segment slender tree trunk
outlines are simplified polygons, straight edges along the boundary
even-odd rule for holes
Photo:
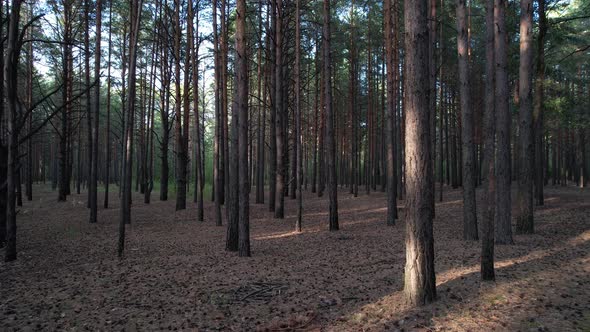
[[[511,122],[509,105],[507,47],[505,16],[505,0],[495,0],[494,5],[494,19],[495,33],[494,37],[495,65],[496,70],[495,75],[495,100],[497,153],[496,158],[496,179],[497,183],[496,200],[496,218],[495,239],[497,244],[512,244],[511,211],[511,193],[510,189],[511,183],[511,165],[510,146]]]
[[[440,65],[439,72],[439,91],[438,95],[439,101],[439,143],[439,158],[438,162],[439,172],[439,202],[443,202],[443,185],[444,181],[443,166],[444,153],[443,146],[443,134],[444,130],[443,126],[444,112],[443,103],[444,99],[443,92],[443,56],[444,50],[442,46],[443,36],[443,24],[440,24],[439,40],[441,41],[441,45],[439,53],[439,61]],[[441,11],[444,9],[443,0],[440,0]]]
[[[405,3],[404,15],[405,19],[405,86],[406,97],[405,104],[405,120],[406,128],[405,135],[406,191],[406,258],[404,291],[409,304],[416,306],[424,305],[436,300],[436,289],[434,263],[434,250],[432,214],[432,201],[434,197],[432,190],[432,174],[430,126],[429,78],[428,57],[428,0],[417,0]]]
[[[394,6],[393,0],[387,0],[385,4],[385,29],[386,27],[385,37],[387,65],[387,139],[386,143],[387,157],[387,225],[394,225],[397,218],[397,183],[395,159],[395,120],[396,106],[398,102],[398,80],[397,73],[399,64],[395,61],[394,52],[399,52],[394,47],[394,33],[397,29],[397,20],[394,15],[398,15]]]
[[[135,107],[136,87],[136,71],[137,49],[138,38],[141,15],[142,0],[132,0],[131,5],[130,14],[129,55],[128,91],[127,102],[126,127],[124,140],[125,144],[124,153],[125,157],[123,173],[123,189],[121,197],[121,217],[119,223],[118,256],[122,257],[124,251],[125,239],[125,225],[131,222],[131,199],[133,147],[133,127]]]
[[[275,95],[276,133],[275,137],[276,141],[276,155],[277,163],[276,182],[278,199],[278,203],[275,209],[275,218],[284,219],[284,199],[286,171],[285,162],[286,147],[284,143],[285,139],[284,124],[286,120],[286,115],[283,108],[283,72],[282,37],[282,27],[283,23],[282,16],[283,15],[282,0],[276,0],[275,11],[276,18],[275,21],[276,25],[275,32]]]
[[[325,49],[322,46],[322,68],[320,80],[320,112],[319,143],[318,153],[319,157],[318,163],[319,171],[318,169],[319,178],[318,189],[317,193],[318,197],[322,197],[325,189],[326,181],[326,157],[325,159],[326,145],[325,141],[326,139],[326,113],[325,109],[326,103],[325,89],[326,81],[326,75],[323,69],[323,61],[325,61],[323,53]]]
[[[6,198],[7,202],[6,217],[6,238],[5,261],[9,262],[17,259],[17,252],[16,241],[17,234],[15,197],[16,177],[18,154],[18,134],[16,126],[18,119],[18,102],[17,98],[18,66],[20,54],[18,41],[19,31],[19,24],[21,4],[21,0],[12,0],[10,16],[8,27],[7,45],[3,70],[4,72],[4,82],[6,93],[6,122],[8,134],[7,172],[6,183],[7,193]]]
[[[238,253],[240,257],[249,257],[251,254],[250,247],[249,224],[249,195],[248,156],[248,75],[246,29],[246,0],[238,0],[237,5],[236,30],[236,70],[237,98],[236,107],[239,111],[239,142],[238,150],[240,167],[239,182],[239,249]]]
[[[545,12],[545,0],[537,0],[538,4],[539,26],[539,30],[537,40],[537,49],[536,64],[535,93],[533,97],[533,103],[534,107],[533,114],[534,152],[535,156],[534,165],[534,174],[536,205],[544,205],[544,170],[545,161],[548,157],[548,154],[544,154],[543,147],[543,120],[544,108],[543,110],[544,94],[545,64],[545,41],[547,30],[547,20]]]
[[[221,92],[223,83],[221,69],[221,61],[217,21],[217,10],[218,2],[217,0],[213,0],[213,23],[214,45],[215,79],[215,128],[214,151],[214,156],[213,160],[214,164],[214,172],[215,214],[215,220],[217,227],[222,225],[221,207],[223,196],[224,187],[223,186],[223,165],[221,161],[223,145],[222,140],[222,133],[223,129],[221,111]]]
[[[176,154],[176,211],[182,210],[186,208],[187,159],[186,154],[185,131],[184,127],[188,124],[183,114],[181,102],[181,92],[180,77],[181,69],[180,58],[181,36],[180,11],[181,0],[175,0],[174,20],[175,25],[174,34],[174,51],[175,73],[175,132]],[[188,98],[185,98],[183,107],[188,107]],[[185,90],[184,92],[185,96],[190,92]],[[186,73],[185,76],[184,80],[188,80]],[[189,111],[185,108],[184,113]],[[184,55],[188,58],[191,55]],[[185,88],[188,86],[185,83]]]
[[[4,248],[5,244],[7,232],[7,190],[6,186],[0,186],[0,248]],[[0,183],[6,183],[7,179],[8,155],[7,142],[0,140]],[[6,119],[4,97],[4,83],[0,84],[0,120]],[[0,70],[0,82],[5,82],[4,81],[4,68],[5,62],[4,52],[0,52],[0,65],[2,66],[2,70]],[[51,157],[52,176],[55,172],[56,169],[55,154],[53,147],[55,144],[51,143]],[[0,0],[0,22],[4,21],[4,1]],[[55,185],[57,184],[57,180],[53,175],[52,178],[52,189],[55,190]],[[4,25],[0,23],[0,36],[4,36]],[[2,129],[7,129],[3,123],[2,125]],[[4,47],[3,43],[0,43],[1,46]]]
[[[33,91],[32,87],[33,79],[33,67],[34,69],[33,61],[34,57],[33,50],[33,41],[27,44],[27,54],[26,58],[27,66],[26,103],[27,110],[31,108],[33,104]],[[32,201],[33,165],[33,155],[32,138],[27,139],[27,151],[26,174],[26,195],[28,201]],[[32,123],[33,115],[31,111],[27,117],[27,123],[29,136],[32,132]],[[29,19],[32,19],[33,15],[33,4],[31,3],[29,7]],[[34,26],[31,26],[28,31],[28,38],[32,38]],[[2,9],[0,5],[0,12]]]
[[[330,6],[330,0],[323,0],[323,58],[324,78],[325,82],[324,86],[325,102],[326,132],[327,158],[327,178],[329,202],[329,231],[335,231],[339,229],[338,214],[337,187],[336,160],[336,145],[334,129],[334,118],[332,100],[332,86],[331,41],[331,32],[330,23],[331,19]]]
[[[477,216],[476,212],[475,173],[475,153],[473,141],[474,135],[474,123],[470,92],[470,80],[468,52],[468,33],[466,23],[466,0],[457,0],[456,4],[457,26],[458,35],[457,40],[460,93],[462,127],[461,128],[463,157],[462,156],[463,194],[463,236],[464,240],[478,240]]]
[[[529,234],[534,232],[533,201],[533,176],[534,160],[533,127],[532,69],[533,63],[533,0],[521,0],[520,35],[520,58],[519,81],[519,95],[520,99],[519,104],[519,121],[520,167],[518,179],[517,204],[516,232],[522,234]]]
[[[295,61],[295,111],[296,143],[297,157],[296,161],[297,165],[296,187],[297,205],[297,218],[295,228],[297,232],[302,232],[302,213],[303,209],[302,196],[302,184],[303,176],[302,161],[303,157],[302,144],[301,111],[301,79],[300,75],[301,49],[300,15],[300,0],[296,0],[296,21],[295,26],[296,30]]]
[[[90,204],[90,223],[97,223],[97,202],[98,198],[97,194],[98,178],[98,150],[100,103],[100,84],[101,48],[102,11],[101,10],[102,4],[101,0],[96,0],[96,25],[94,78],[97,82],[94,88],[94,93],[93,108],[94,114],[92,132],[92,139],[95,144],[92,145],[92,162],[90,172],[90,184],[89,188]]]
[[[271,79],[270,90],[271,107],[270,108],[270,144],[269,167],[269,212],[275,212],[276,207],[277,185],[277,151],[276,128],[276,112],[277,108],[276,91],[276,73],[277,69],[276,64],[276,42],[275,37],[269,37],[268,44],[269,61],[272,63],[269,67]],[[276,10],[276,1],[272,0],[270,3],[270,7],[269,11],[272,12],[270,27],[268,34],[271,36],[276,36],[276,23],[277,19]]]
[[[109,195],[110,175],[111,153],[110,125],[111,109],[111,67],[112,45],[112,0],[109,0],[109,26],[108,49],[107,74],[107,113],[105,139],[106,144],[105,148],[106,152],[105,161],[105,186],[104,203],[103,205],[106,210],[109,206]]]
[[[87,207],[91,209],[92,203],[92,169],[94,153],[93,155],[93,141],[93,117],[92,96],[91,89],[86,92],[85,110],[87,113],[86,119],[87,139],[87,154],[88,158],[87,163],[87,171],[86,176],[88,191]],[[89,33],[89,24],[90,16],[89,11],[90,5],[89,0],[84,0],[84,78],[85,82],[84,85],[87,90],[90,86],[90,56]],[[89,222],[96,222],[92,220],[92,214]]]
[[[204,171],[202,165],[203,161],[201,157],[201,152],[204,148],[201,138],[201,129],[199,123],[200,116],[198,106],[199,102],[198,69],[198,56],[200,44],[199,33],[199,12],[197,11],[194,15],[194,21],[189,21],[192,26],[193,23],[196,28],[193,38],[190,39],[189,43],[195,42],[192,48],[194,51],[194,55],[192,58],[192,74],[193,96],[193,102],[196,140],[196,145],[195,176],[196,180],[195,191],[195,196],[197,204],[197,217],[198,221],[204,221],[204,199],[203,195],[204,183]],[[189,6],[192,12],[193,1],[189,0]]]
[[[240,102],[234,97],[234,104],[231,109],[232,113],[230,128],[229,145],[230,150],[228,163],[229,169],[229,177],[225,180],[229,181],[228,191],[226,193],[226,201],[228,217],[226,240],[226,250],[231,251],[238,251],[239,232],[238,228],[240,215],[239,214],[240,174],[241,176],[240,168],[245,166],[240,163],[241,160],[238,155],[239,151],[239,135],[238,131],[239,123],[239,117],[242,110],[238,108],[242,105],[235,105]],[[237,97],[238,91],[236,86],[235,95]]]
[[[266,87],[262,93],[262,83],[263,79],[266,81],[268,77],[262,73],[266,71],[263,65],[262,52],[264,48],[264,43],[262,37],[262,23],[263,19],[262,12],[262,1],[259,1],[258,13],[260,17],[259,22],[258,29],[260,32],[259,44],[257,58],[257,68],[258,72],[257,79],[258,118],[257,148],[256,187],[256,204],[264,204],[264,181],[265,159],[265,144],[266,122]]]
[[[482,212],[481,235],[482,239],[481,260],[481,276],[482,280],[495,280],[494,263],[494,226],[496,185],[495,172],[495,103],[495,94],[494,71],[495,67],[494,52],[494,0],[486,0],[486,14],[485,18],[486,26],[485,39],[486,55],[485,74],[486,78],[485,83],[484,141],[483,162],[483,169],[486,174],[483,186],[484,192],[484,198],[482,201]]]

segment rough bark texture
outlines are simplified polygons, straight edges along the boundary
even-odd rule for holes
[[[10,18],[8,26],[7,46],[6,50],[5,61],[3,65],[6,93],[6,119],[8,135],[7,140],[8,149],[7,160],[7,168],[6,187],[7,192],[6,199],[7,203],[6,216],[6,247],[4,260],[7,262],[13,261],[17,259],[17,248],[16,201],[15,193],[16,181],[16,177],[18,158],[18,134],[16,130],[18,111],[17,89],[18,77],[18,68],[20,49],[18,40],[19,32],[19,23],[21,4],[21,0],[12,0]]]
[[[495,89],[494,82],[494,13],[494,0],[486,0],[486,14],[485,19],[486,24],[485,43],[486,47],[485,84],[484,142],[483,159],[482,166],[485,176],[483,185],[484,197],[482,204],[481,241],[482,241],[481,254],[481,276],[482,280],[495,280],[494,263],[494,226],[495,204],[495,116],[494,93]]]
[[[174,14],[175,18],[174,41],[175,82],[175,120],[176,178],[176,211],[186,209],[186,195],[187,173],[187,162],[184,126],[189,125],[185,120],[182,124],[184,118],[182,109],[181,100],[180,74],[181,70],[180,57],[181,37],[180,8],[181,4],[180,0],[175,0],[175,7]],[[185,96],[189,91],[184,91]],[[189,112],[186,108],[183,112]],[[185,80],[188,79],[185,74]]]
[[[223,196],[224,187],[223,186],[223,166],[221,162],[223,145],[222,142],[222,133],[223,129],[221,111],[221,93],[223,81],[222,82],[221,61],[219,51],[219,43],[217,19],[217,10],[218,2],[217,0],[213,0],[213,24],[214,46],[215,78],[215,130],[213,168],[215,212],[215,220],[217,227],[222,225],[221,207]]]
[[[463,238],[466,240],[477,240],[478,236],[475,187],[475,153],[473,141],[474,133],[474,121],[470,91],[470,80],[468,52],[468,34],[466,22],[466,0],[456,0],[457,29],[458,33],[457,39],[460,99],[462,126],[461,125],[462,147],[463,203]]]
[[[286,176],[285,157],[286,152],[284,127],[286,119],[286,115],[283,106],[283,69],[282,62],[283,58],[282,51],[282,0],[276,0],[275,12],[276,16],[275,41],[275,73],[276,77],[275,82],[275,102],[274,104],[276,116],[276,133],[275,137],[276,143],[276,157],[277,161],[276,180],[276,193],[278,196],[277,206],[275,206],[275,218],[284,218],[284,196]]]
[[[496,243],[501,244],[512,244],[511,213],[511,160],[510,149],[511,121],[509,105],[508,76],[507,49],[505,14],[505,0],[495,0],[494,5],[494,24],[495,30],[494,41],[495,63],[495,96],[496,130],[497,153],[496,158],[496,177],[497,185],[496,206],[497,210],[496,215],[496,226],[495,231]]]
[[[296,0],[296,25],[295,74],[295,109],[296,143],[297,157],[296,161],[297,165],[296,185],[297,207],[297,218],[295,228],[296,232],[301,232],[302,228],[302,200],[303,160],[302,139],[301,116],[301,98],[300,55],[301,51],[300,18],[300,0]]]
[[[336,146],[334,130],[334,116],[332,106],[332,84],[331,75],[332,71],[331,58],[331,35],[330,22],[331,18],[330,9],[330,0],[324,0],[323,5],[323,58],[324,78],[325,82],[324,86],[325,102],[326,132],[327,158],[327,178],[329,202],[329,231],[339,230],[338,215],[337,186],[336,161]]]
[[[520,99],[519,122],[520,166],[518,179],[516,232],[522,234],[529,234],[534,232],[533,206],[533,170],[534,166],[533,123],[532,73],[533,57],[533,0],[521,0],[520,33],[520,57],[519,80],[519,95]]]
[[[229,148],[229,178],[225,180],[229,180],[229,185],[226,197],[227,211],[227,219],[226,250],[231,251],[238,251],[238,234],[239,212],[239,187],[240,169],[244,166],[240,164],[238,147],[239,142],[238,133],[238,129],[239,123],[238,119],[240,111],[238,106],[239,101],[235,97],[231,112],[232,110],[232,115],[230,127]],[[237,98],[238,92],[236,89],[235,93]]]
[[[237,5],[236,30],[236,73],[237,93],[236,104],[239,114],[239,137],[238,150],[240,167],[239,176],[239,251],[238,253],[240,257],[249,257],[251,254],[250,250],[249,227],[249,193],[248,154],[248,76],[247,53],[246,30],[245,24],[246,20],[246,0],[238,0]]]
[[[90,199],[90,223],[95,223],[97,220],[97,204],[98,197],[97,193],[98,179],[98,149],[99,127],[100,103],[100,84],[101,50],[101,35],[102,21],[101,0],[97,0],[96,5],[96,31],[95,52],[94,75],[94,79],[97,80],[95,87],[94,86],[93,115],[92,139],[95,143],[92,147],[92,162],[91,166],[89,191]]]
[[[124,152],[125,160],[123,179],[123,189],[121,197],[121,217],[119,223],[118,254],[119,258],[123,255],[125,240],[125,225],[131,222],[131,198],[133,147],[133,127],[135,107],[136,85],[136,73],[137,45],[142,3],[142,0],[133,0],[131,3],[131,15],[130,19],[131,25],[129,39],[129,59],[128,88],[127,105],[125,143],[125,148]]]
[[[549,155],[545,155],[543,149],[543,113],[544,90],[545,68],[545,41],[547,30],[547,20],[545,12],[545,0],[538,0],[539,30],[537,40],[536,75],[535,82],[535,93],[533,97],[534,108],[533,113],[534,136],[535,170],[535,196],[537,205],[544,205],[544,169],[548,170],[544,167],[547,156]]]
[[[104,174],[105,182],[105,192],[104,197],[103,206],[106,210],[109,206],[109,194],[110,174],[111,152],[110,126],[111,108],[111,68],[112,46],[112,1],[109,1],[109,24],[108,47],[107,76],[107,115],[106,119],[105,142],[106,142],[105,147],[105,176]]]
[[[393,18],[393,14],[398,15],[398,13],[394,13],[394,5],[392,0],[386,0],[384,9],[385,17],[385,37],[387,69],[387,101],[386,150],[387,194],[387,225],[394,225],[397,218],[397,183],[395,159],[395,121],[398,90],[396,89],[398,80],[396,75],[398,65],[394,58],[394,52],[398,51],[394,46],[394,32],[397,27],[395,26],[397,21]]]
[[[189,42],[190,48],[194,50],[195,56],[192,57],[192,78],[193,100],[193,107],[194,117],[196,150],[195,157],[195,201],[197,204],[197,221],[204,221],[204,199],[203,195],[204,181],[204,172],[202,164],[201,152],[203,148],[203,143],[201,139],[201,127],[199,123],[200,116],[199,113],[199,97],[198,74],[198,67],[199,63],[198,56],[200,43],[199,38],[199,14],[193,12],[193,0],[188,1],[190,15],[195,21],[189,20],[190,31],[193,32],[193,23],[197,30],[189,35]]]
[[[270,37],[268,45],[269,49],[268,52],[270,56],[269,62],[271,63],[270,68],[270,97],[271,101],[270,114],[270,142],[269,165],[269,211],[274,212],[276,207],[277,177],[277,151],[276,128],[276,91],[276,68],[274,60],[276,56],[276,42],[274,37]],[[269,35],[271,36],[275,36],[276,22],[276,3],[274,0],[269,2],[271,3],[270,9],[272,13]]]
[[[405,91],[406,95],[405,104],[405,148],[406,176],[406,257],[404,290],[407,302],[414,306],[424,305],[436,300],[436,289],[434,263],[434,248],[432,214],[432,200],[434,199],[432,189],[432,174],[430,126],[430,110],[429,93],[430,87],[428,51],[429,46],[428,22],[428,0],[416,0],[405,3],[404,19],[405,17]]]

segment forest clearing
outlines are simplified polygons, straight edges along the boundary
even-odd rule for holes
[[[297,234],[291,229],[296,216],[288,213],[283,220],[275,220],[263,205],[251,205],[252,259],[244,260],[224,250],[225,228],[212,224],[212,202],[205,203],[205,222],[196,222],[196,208],[175,212],[173,202],[156,202],[134,208],[134,221],[129,228],[126,258],[116,259],[117,217],[119,206],[100,212],[98,224],[89,224],[83,219],[85,195],[73,195],[70,202],[55,204],[52,193],[39,188],[39,198],[23,206],[19,231],[22,239],[21,257],[13,264],[0,263],[1,329],[82,330],[188,330],[276,331],[291,330],[314,331],[468,331],[587,331],[590,327],[590,194],[575,187],[549,187],[546,192],[546,205],[535,212],[538,227],[535,235],[515,236],[515,245],[496,247],[497,282],[481,283],[479,275],[479,246],[477,242],[464,242],[461,237],[461,200],[459,191],[448,188],[447,200],[437,204],[437,216],[434,221],[438,301],[417,310],[407,306],[403,298],[404,235],[402,218],[393,228],[385,225],[384,194],[379,192],[353,198],[342,191],[341,230],[327,233],[324,221],[326,200],[305,194],[304,232]],[[294,211],[295,200],[286,199],[287,211]]]

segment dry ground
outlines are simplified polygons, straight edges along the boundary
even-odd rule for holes
[[[72,195],[67,203],[55,203],[56,194],[38,186],[34,202],[26,202],[18,217],[18,262],[0,264],[0,330],[152,330],[245,331],[249,330],[378,331],[386,330],[521,331],[590,331],[590,192],[571,187],[549,187],[546,192],[546,206],[536,209],[536,235],[515,236],[515,245],[497,247],[497,283],[479,282],[479,243],[462,241],[460,190],[445,189],[445,201],[436,205],[435,240],[438,302],[420,309],[409,309],[403,302],[404,235],[403,217],[393,228],[384,224],[386,202],[382,192],[353,198],[344,190],[339,192],[340,232],[327,232],[327,200],[307,193],[304,202],[303,234],[293,234],[295,202],[286,198],[287,219],[280,221],[273,219],[266,206],[251,205],[252,258],[241,258],[224,250],[225,227],[214,227],[211,202],[206,202],[206,223],[196,222],[194,204],[186,211],[175,213],[174,202],[154,202],[147,207],[137,195],[133,209],[133,224],[128,227],[125,258],[120,260],[115,255],[119,211],[116,193],[111,196],[112,208],[100,211],[98,224],[89,224],[84,195]]]

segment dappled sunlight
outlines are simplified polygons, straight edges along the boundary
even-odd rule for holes
[[[436,202],[436,205],[455,205],[462,204],[463,200],[459,199],[461,200],[446,201],[440,202]]]
[[[590,230],[588,230],[579,235],[575,237],[570,239],[567,243],[570,245],[580,245],[584,243],[585,242],[590,241]]]
[[[305,230],[301,232],[294,231],[288,232],[280,232],[268,234],[267,235],[255,236],[252,237],[253,240],[265,240],[278,239],[291,237],[304,234],[318,233],[321,230],[317,229],[308,229],[310,230]]]
[[[480,265],[476,264],[469,267],[453,268],[437,274],[437,287],[440,299],[433,304],[422,308],[411,308],[406,304],[403,289],[395,290],[357,308],[338,319],[346,324],[355,324],[364,328],[389,329],[393,325],[413,328],[426,327],[435,330],[439,327],[455,330],[482,330],[481,322],[486,321],[486,328],[505,330],[510,326],[521,324],[520,320],[506,320],[512,313],[503,312],[515,305],[520,306],[532,301],[545,308],[544,298],[551,296],[567,303],[569,295],[564,295],[562,287],[569,289],[573,287],[583,288],[588,276],[584,277],[584,270],[588,270],[590,257],[568,258],[577,256],[578,247],[585,246],[590,239],[590,231],[586,231],[554,247],[534,251],[519,257],[499,260],[494,264],[499,277],[495,283],[482,283],[479,278]],[[571,274],[563,276],[564,269],[581,270],[582,277]],[[465,285],[475,285],[476,289],[465,294]],[[558,313],[549,312],[557,322],[563,318]],[[560,287],[546,288],[539,282],[546,282]],[[559,268],[552,268],[560,259],[564,259]],[[572,283],[565,282],[568,278],[576,282]],[[535,322],[525,317],[525,321]]]

